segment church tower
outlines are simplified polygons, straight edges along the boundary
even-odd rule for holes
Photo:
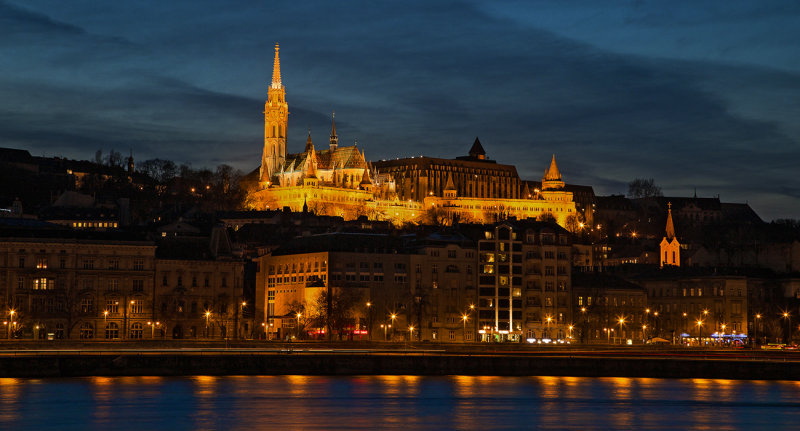
[[[259,182],[262,187],[266,187],[274,174],[278,173],[286,158],[286,139],[288,116],[288,105],[285,100],[285,89],[281,82],[279,54],[279,45],[275,44],[275,51],[272,82],[268,91],[268,98],[265,104],[264,115],[265,126],[264,133],[264,146],[261,165]]]
[[[661,267],[667,265],[676,266],[680,266],[680,244],[676,237],[671,211],[671,203],[668,203],[668,214],[665,232],[666,234],[660,244]]]

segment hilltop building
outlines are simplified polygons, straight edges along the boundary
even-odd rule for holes
[[[327,149],[316,149],[309,130],[304,151],[292,154],[287,152],[287,137],[288,107],[280,71],[279,48],[276,44],[272,79],[264,112],[265,130],[261,165],[258,171],[258,187],[247,196],[247,207],[257,210],[288,208],[294,211],[308,210],[320,215],[340,216],[347,220],[364,216],[376,220],[389,220],[397,224],[412,223],[448,224],[458,221],[482,223],[514,218],[518,219],[552,217],[562,226],[566,225],[568,217],[577,214],[572,192],[566,188],[554,156],[542,179],[540,188],[532,190],[521,180],[514,166],[499,164],[487,158],[481,142],[476,138],[467,156],[450,159],[419,157],[369,162],[357,145],[340,147],[334,116]]]

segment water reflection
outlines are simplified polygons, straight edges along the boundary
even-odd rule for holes
[[[134,377],[40,380],[0,379],[0,429],[214,429],[237,430],[264,429],[457,429],[470,430],[534,428],[589,429],[722,429],[790,427],[800,421],[800,384],[793,382],[768,382],[696,379],[689,380],[553,377],[512,378],[476,376],[429,377],[409,376],[366,376],[344,377],[305,376],[245,376],[225,377],[198,376],[187,378]]]

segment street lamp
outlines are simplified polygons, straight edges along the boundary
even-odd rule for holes
[[[703,321],[700,319],[699,318],[696,322],[696,324],[698,328],[698,341],[699,345],[701,343],[702,333],[702,329]]]
[[[642,336],[643,344],[645,344],[646,340],[646,333],[647,325],[645,324],[646,325],[642,325]]]
[[[296,338],[299,339],[300,329],[300,318],[302,317],[302,313],[299,313],[299,311],[296,315],[297,321],[296,334]]]
[[[204,312],[205,320],[205,330],[206,334],[205,335],[207,339],[209,337],[209,333],[208,329],[209,325],[209,320],[211,313],[209,310],[206,310],[205,314]]]
[[[380,328],[384,329],[384,341],[387,341],[387,325],[381,323]]]
[[[104,323],[107,323],[107,317],[109,313],[108,309],[103,311],[104,319]]]
[[[372,304],[369,300],[366,304],[367,310],[367,316],[368,324],[367,322],[368,328],[367,327],[368,333],[368,340],[371,341],[371,330],[372,328],[371,323],[372,325],[371,318],[371,308]]]
[[[761,319],[762,315],[759,313],[755,315],[755,323],[754,332],[753,343],[754,345],[757,341],[759,320]]]
[[[791,314],[787,312],[782,313],[783,318],[787,319],[787,344],[791,343]]]
[[[393,312],[390,316],[391,322],[389,325],[389,329],[390,328],[393,326],[395,322],[394,322],[397,317],[398,316],[394,313]],[[393,333],[394,335],[394,332]]]
[[[413,343],[413,334],[414,328],[413,326],[409,326],[409,341]]]
[[[552,316],[548,315],[547,317],[546,315],[546,326],[547,338],[550,338],[549,326],[552,321]]]
[[[619,316],[618,319],[618,323],[620,327],[620,337],[622,337],[623,327],[626,322],[624,317],[623,316]],[[621,343],[619,344],[622,344],[622,340],[621,338]]]
[[[468,319],[468,315],[464,314],[465,315],[462,315],[463,330],[463,334],[464,342],[466,342],[466,324]]]
[[[725,333],[726,325],[727,324],[723,323],[721,325],[721,329],[722,331],[719,337],[718,336],[718,341],[721,345]]]
[[[574,326],[570,324],[568,327],[568,332],[570,340],[571,339],[573,338],[572,335],[572,331],[573,333]]]

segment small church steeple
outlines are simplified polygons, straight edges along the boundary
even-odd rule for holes
[[[310,128],[308,131],[308,135],[306,144],[305,148],[305,152],[309,152],[313,150],[314,148],[311,136]]]
[[[330,149],[331,151],[335,151],[338,147],[338,137],[336,132],[335,117],[335,112],[333,112],[332,115],[332,126],[330,138]]]
[[[676,237],[671,211],[671,201],[668,205],[668,213],[665,231],[665,235],[660,244],[660,255],[661,267],[666,265],[675,266],[680,266],[680,253],[681,245]]]

